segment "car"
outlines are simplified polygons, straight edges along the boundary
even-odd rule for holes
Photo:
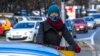
[[[97,25],[96,27],[96,22],[94,21],[94,17],[92,16],[84,16],[86,17],[82,17],[87,21],[87,25],[89,29],[96,29]]]
[[[59,50],[49,47],[43,45],[28,43],[0,43],[0,56],[74,56],[75,53],[73,51],[63,50]]]
[[[6,17],[0,17],[0,24],[1,22],[3,29],[4,27],[4,34],[5,36],[7,30],[8,32],[12,26],[13,28],[13,25],[11,21],[9,21],[11,20]]]
[[[36,44],[24,43],[3,43],[5,44],[0,44],[0,56],[63,56],[63,54],[62,54],[55,49],[41,45]],[[44,51],[44,49],[45,49],[45,50]]]
[[[66,19],[65,23],[66,27],[69,31],[74,39],[75,37],[76,39],[76,34],[75,27],[72,20],[68,19]]]
[[[34,42],[34,38],[35,38],[38,32],[39,25],[41,21],[22,21],[18,23],[11,29],[11,30],[6,33],[6,39],[8,42],[11,41],[16,41],[29,42]]]
[[[97,26],[100,26],[100,13],[92,13],[94,14],[90,14],[89,16],[93,16]]]
[[[81,31],[85,33],[89,32],[88,31],[87,23],[84,18],[75,18],[77,19],[73,19],[74,25],[77,32]]]

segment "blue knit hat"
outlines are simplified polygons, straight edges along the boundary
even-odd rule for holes
[[[59,16],[60,14],[60,10],[58,6],[56,5],[51,5],[48,10],[48,16],[50,16],[50,14],[54,12],[58,14]]]

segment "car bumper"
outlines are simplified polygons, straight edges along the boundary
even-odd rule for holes
[[[8,41],[33,41],[33,36],[7,36],[6,39]]]
[[[76,31],[82,31],[86,30],[86,28],[76,28]]]

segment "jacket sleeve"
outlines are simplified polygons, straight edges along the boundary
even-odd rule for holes
[[[64,24],[63,28],[63,32],[62,33],[64,38],[68,43],[69,45],[73,46],[77,45],[73,38],[68,30],[65,26]]]
[[[43,39],[44,35],[43,30],[43,23],[44,22],[40,23],[40,26],[38,32],[36,39],[36,43],[39,44],[43,44]]]

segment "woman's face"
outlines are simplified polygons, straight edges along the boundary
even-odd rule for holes
[[[54,13],[50,14],[50,19],[53,21],[57,21],[58,17],[58,14],[57,13]]]

